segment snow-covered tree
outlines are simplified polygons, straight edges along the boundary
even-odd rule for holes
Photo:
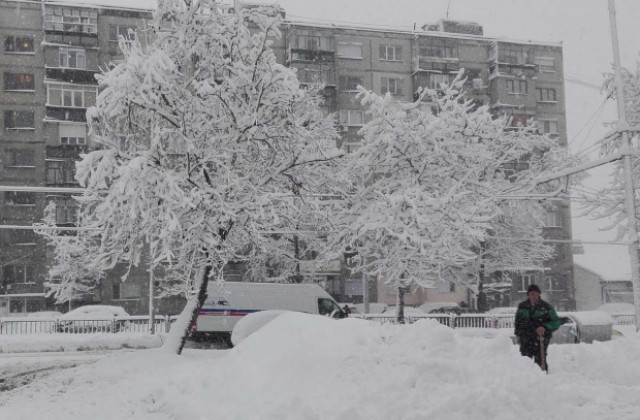
[[[536,187],[535,177],[556,162],[558,152],[552,140],[537,133],[534,125],[510,127],[508,117],[494,118],[486,106],[476,108],[457,88],[461,81],[460,76],[440,98],[434,91],[424,91],[421,96],[430,95],[436,111],[424,106],[422,99],[410,104],[395,104],[389,95],[382,97],[362,89],[359,95],[372,119],[360,130],[363,136],[362,147],[348,157],[354,183],[344,214],[340,219],[344,222],[333,238],[333,243],[357,252],[359,269],[368,274],[383,279],[387,285],[398,289],[398,318],[402,321],[403,291],[412,284],[429,287],[440,279],[469,283],[469,271],[477,274],[482,264],[484,272],[540,266],[551,250],[542,241],[543,219],[537,201],[511,202],[513,194],[544,190],[549,187]]]
[[[629,223],[625,204],[626,188],[623,160],[612,162],[612,170],[611,183],[595,192],[590,194],[582,192],[583,206],[583,214],[595,219],[606,221],[603,230],[616,230],[617,235],[616,239],[619,240],[627,234]],[[621,68],[627,125],[636,128],[640,125],[640,62],[637,62],[635,70]],[[637,152],[640,147],[640,140],[636,131],[630,131],[631,141],[631,147],[635,153],[631,156],[634,185],[635,189],[636,225],[638,225],[640,214],[640,194],[638,193],[640,184],[640,158]],[[600,155],[609,156],[623,152],[623,144],[619,132],[614,129],[600,143]],[[615,100],[617,96],[613,73],[606,77],[603,90],[607,97]]]
[[[56,205],[53,201],[46,207],[44,222],[41,228],[35,231],[56,245],[52,249],[54,262],[47,276],[46,288],[49,295],[53,297],[57,303],[64,303],[83,298],[94,292],[98,288],[103,277],[103,273],[88,250],[95,246],[95,231],[88,230],[70,231],[49,230],[56,227]]]
[[[250,261],[265,255],[276,255],[283,242],[274,241],[278,232],[294,232],[300,224],[300,211],[314,214],[313,223],[323,227],[312,208],[322,205],[314,197],[332,192],[331,182],[340,180],[334,123],[322,115],[317,94],[301,89],[293,71],[277,63],[270,45],[280,34],[281,14],[278,8],[262,7],[223,9],[213,0],[160,0],[151,25],[153,31],[148,49],[135,42],[121,43],[126,59],[98,78],[101,90],[96,106],[87,112],[92,135],[102,148],[85,155],[77,167],[77,179],[86,190],[79,200],[84,227],[100,232],[93,256],[103,270],[120,263],[139,264],[149,241],[154,242],[154,264],[162,264],[165,269],[182,275],[188,303],[173,330],[179,332],[169,344],[178,354],[204,300],[209,279],[222,280],[224,265],[230,261]]]

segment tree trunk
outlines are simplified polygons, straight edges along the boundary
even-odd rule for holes
[[[487,312],[487,306],[486,295],[484,291],[485,274],[484,273],[484,264],[482,264],[479,273],[478,289],[477,302],[477,308],[478,312],[483,313]]]
[[[201,308],[206,300],[209,277],[213,269],[212,265],[207,265],[204,269],[199,284],[197,299],[189,301],[172,327],[169,334],[169,338],[163,346],[167,351],[174,352],[179,356],[183,349],[187,339],[192,330],[198,316]]]
[[[480,266],[478,277],[478,285],[477,308],[478,312],[483,313],[487,312],[487,304],[486,295],[484,291],[485,275],[485,263],[484,263],[486,248],[486,244],[483,240],[481,243]]]
[[[404,311],[404,297],[405,289],[403,286],[399,286],[397,292],[397,317],[396,321],[400,324],[404,324],[405,322]]]

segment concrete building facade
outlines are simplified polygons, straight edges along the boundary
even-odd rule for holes
[[[361,142],[357,131],[366,123],[366,112],[355,96],[359,85],[380,94],[390,93],[397,102],[412,102],[420,88],[440,89],[465,68],[467,95],[479,104],[488,105],[497,114],[508,114],[514,127],[530,118],[539,122],[541,132],[551,134],[563,147],[567,144],[562,57],[562,45],[486,38],[479,24],[442,21],[415,31],[398,31],[381,28],[340,26],[286,20],[282,30],[283,36],[273,44],[279,61],[297,70],[298,78],[303,84],[324,83],[325,111],[334,115],[341,134],[339,146],[347,152],[355,151]],[[96,73],[121,57],[117,45],[118,35],[142,36],[151,11],[35,1],[0,0],[0,35],[4,48],[0,55],[0,85],[3,89],[0,99],[0,185],[66,187],[77,186],[73,176],[74,164],[80,154],[95,147],[87,132],[85,112],[95,103],[97,92]],[[50,308],[53,303],[44,296],[44,281],[49,263],[45,243],[28,229],[0,229],[0,317]],[[571,245],[558,242],[554,259],[546,263],[545,270],[513,274],[508,286],[490,300],[496,307],[523,299],[528,284],[539,283],[549,300],[563,310],[575,309]],[[68,195],[7,191],[0,196],[0,225],[29,225],[42,219],[44,208],[52,199],[58,206],[58,224],[73,224],[74,206]],[[145,313],[147,309],[149,273],[141,267],[127,283],[119,283],[116,275],[108,275],[100,291],[86,301],[120,304],[132,313]],[[363,295],[362,278],[342,262],[325,265],[320,272],[313,264],[302,264],[302,274],[308,279],[320,282],[340,301],[361,302]],[[453,287],[448,282],[433,290],[417,290],[407,296],[407,303],[418,305],[426,301],[473,301],[473,294],[457,285]],[[546,234],[549,239],[571,240],[569,203],[555,202],[548,212]],[[383,286],[372,284],[369,289],[372,301],[393,303],[396,295]],[[160,313],[177,312],[180,303],[161,305]]]

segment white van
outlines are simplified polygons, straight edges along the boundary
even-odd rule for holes
[[[270,283],[226,282],[222,286],[215,282],[209,285],[207,298],[200,312],[191,335],[194,340],[221,339],[228,343],[233,328],[240,318],[250,313],[266,310],[285,310],[316,314],[344,319],[347,315],[330,295],[317,284],[292,284]]]

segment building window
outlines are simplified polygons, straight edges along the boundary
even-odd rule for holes
[[[553,275],[555,276],[549,275],[551,276],[545,276],[545,284],[544,286],[545,290],[553,292],[558,292],[566,290],[566,280],[564,276],[560,275]]]
[[[46,33],[45,36],[45,41],[49,43],[56,44],[72,45],[76,46],[89,47],[98,47],[98,38],[94,36],[87,35],[65,34],[54,34]]]
[[[57,106],[83,108],[94,106],[96,102],[97,92],[97,88],[92,86],[62,85],[64,84],[49,84],[47,87],[47,106]]]
[[[34,129],[34,111],[5,111],[4,115],[4,119],[5,129],[12,130],[19,130],[26,129],[30,130]]]
[[[85,145],[86,141],[87,129],[85,124],[60,124],[59,127],[60,144],[67,145]]]
[[[135,299],[139,299],[141,296],[141,285],[132,281],[127,281],[120,283],[112,283],[112,297],[114,300]]]
[[[551,73],[555,72],[555,62],[554,58],[544,57],[536,57],[534,61],[537,67],[539,72],[546,72]]]
[[[554,244],[553,247],[553,254],[552,258],[555,260],[560,260],[564,259],[564,244]]]
[[[296,67],[298,81],[302,84],[313,84],[334,85],[335,83],[332,71],[325,69],[315,69]]]
[[[97,11],[70,7],[54,6],[45,6],[45,30],[63,31],[67,32],[86,33],[97,34]]]
[[[516,79],[506,79],[506,84],[507,92],[511,94],[528,94],[528,84],[526,80]]]
[[[61,137],[60,140],[61,144],[66,145],[85,145],[86,143],[86,138],[84,137],[70,137],[64,136],[66,137]]]
[[[9,308],[10,313],[30,313],[37,312],[41,310],[41,302],[40,300],[21,298],[14,298],[12,297],[10,301]]]
[[[402,47],[397,45],[379,45],[379,54],[380,60],[387,61],[402,61]]]
[[[535,275],[533,274],[522,274],[518,276],[518,281],[517,279],[519,289],[517,289],[521,292],[526,292],[528,288],[531,284],[535,284]]]
[[[526,64],[529,60],[529,52],[525,48],[514,46],[504,47],[499,50],[499,62],[508,64],[517,65],[521,65]]]
[[[3,271],[5,284],[35,284],[35,279],[33,266],[29,265],[21,264],[8,264],[10,265],[5,265]]]
[[[342,58],[355,59],[362,59],[362,43],[358,42],[338,42],[337,47],[337,53],[338,57]]]
[[[562,214],[558,211],[547,211],[546,214],[545,223],[545,227],[552,228],[562,228],[563,226]]]
[[[456,288],[454,283],[449,281],[443,280],[441,280],[438,284],[438,292],[441,293],[450,293],[455,292]]]
[[[21,229],[19,230],[13,230],[11,236],[11,241],[13,245],[36,245],[36,234],[33,230],[29,229]]]
[[[75,225],[77,221],[78,217],[78,207],[74,199],[68,198],[60,198],[55,200],[56,208],[56,224],[61,225]]]
[[[540,126],[540,131],[541,129],[542,133],[553,135],[557,135],[558,133],[558,122],[554,120],[542,120],[538,121],[538,122]]]
[[[447,89],[450,85],[451,81],[453,80],[454,76],[449,74],[445,74],[431,73],[429,80],[429,88],[436,90],[443,90]]]
[[[363,111],[357,110],[340,110],[339,115],[339,124],[349,126],[360,126],[364,125],[363,116]]]
[[[71,160],[57,160],[47,159],[46,163],[47,177],[47,184],[77,184],[75,177],[75,162]]]
[[[383,95],[387,93],[394,95],[403,95],[403,88],[402,90],[403,83],[402,79],[395,78],[381,77],[381,92]]]
[[[537,100],[540,102],[556,102],[556,90],[551,88],[537,88]]]
[[[34,75],[25,73],[12,73],[4,72],[4,91],[35,91],[35,86]]]
[[[77,49],[59,48],[59,67],[63,68],[86,69],[86,55],[85,50]]]
[[[419,56],[426,58],[458,58],[458,52],[457,43],[455,40],[442,38],[429,38],[421,40],[419,50]]]
[[[35,193],[26,192],[7,191],[5,194],[5,204],[13,206],[35,206],[36,202],[36,198]]]
[[[5,36],[4,50],[5,52],[14,53],[34,53],[34,36],[24,36],[20,37],[16,36]]]
[[[35,167],[35,154],[33,150],[7,150],[7,157],[5,166],[12,167],[22,167],[31,168]]]
[[[330,31],[312,30],[296,30],[295,33],[290,35],[289,44],[291,49],[295,49],[315,51],[334,51],[334,39]]]
[[[109,42],[114,43],[119,42],[121,36],[126,42],[130,42],[136,39],[136,27],[132,26],[124,25],[109,25]]]
[[[358,87],[363,85],[363,81],[362,77],[356,76],[340,76],[340,90],[343,92],[356,92]]]

